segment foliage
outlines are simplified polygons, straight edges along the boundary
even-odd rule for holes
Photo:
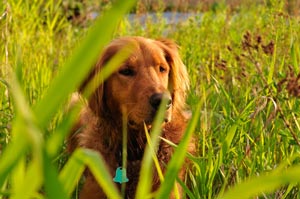
[[[64,11],[62,2],[47,1],[16,1],[10,0],[0,6],[0,30],[3,38],[0,42],[0,153],[0,198],[71,198],[77,198],[77,184],[86,164],[94,172],[99,183],[103,185],[112,198],[122,197],[111,185],[100,156],[89,150],[79,150],[67,161],[67,156],[64,151],[64,140],[75,117],[77,111],[65,115],[63,106],[69,95],[74,90],[88,70],[105,44],[113,37],[125,35],[138,35],[155,38],[164,37],[173,38],[180,46],[181,54],[190,74],[191,90],[187,102],[194,113],[187,132],[187,141],[192,132],[198,141],[198,157],[189,157],[193,163],[193,169],[189,174],[190,182],[179,182],[188,185],[185,189],[190,198],[296,198],[299,194],[299,151],[300,147],[299,102],[299,65],[300,61],[299,42],[299,17],[288,15],[284,7],[284,1],[267,1],[257,6],[249,3],[234,10],[224,4],[220,4],[207,11],[199,13],[195,12],[186,20],[174,23],[167,21],[162,12],[149,16],[143,23],[140,19],[119,21],[125,12],[132,8],[131,1],[117,1],[107,15],[103,14],[94,22],[91,30],[86,29],[91,25],[74,23]],[[182,145],[178,146],[161,188],[157,193],[157,197],[163,197],[168,194],[175,180],[173,172],[176,172],[185,155],[185,139]],[[139,195],[148,194],[147,176],[142,174]],[[145,161],[151,162],[151,149]],[[157,142],[156,138],[152,138],[153,144]],[[145,171],[149,164],[145,164]]]

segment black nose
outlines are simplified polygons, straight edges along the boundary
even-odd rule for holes
[[[152,95],[149,100],[150,105],[156,110],[158,110],[159,107],[163,99],[167,100],[166,109],[169,109],[170,108],[172,103],[172,99],[170,95],[171,94],[163,93],[156,93]]]

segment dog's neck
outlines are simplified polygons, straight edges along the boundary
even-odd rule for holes
[[[129,134],[127,141],[127,161],[133,162],[142,160],[142,159],[144,152],[145,147],[147,142],[146,138],[145,133],[141,131],[139,132],[135,131],[137,130],[132,130],[128,129],[128,136]],[[122,151],[123,149],[122,140],[120,140],[116,152],[116,158],[119,162],[122,161]]]
[[[117,162],[122,162],[122,155],[123,133],[122,118],[115,118],[109,111],[104,114],[103,112],[101,119],[99,120],[101,123],[101,129],[110,129],[110,131],[105,130],[101,132],[107,135],[100,135],[103,139],[103,144],[107,150],[114,151]],[[142,160],[147,141],[144,126],[142,125],[139,127],[132,127],[127,123],[127,161],[138,161]],[[185,127],[186,118],[182,114],[176,113],[177,117],[172,118],[179,122],[175,125],[171,123],[167,123],[163,124],[162,129],[162,136],[176,144],[178,143],[182,137],[182,132]],[[164,131],[173,132],[165,137]],[[151,131],[151,129],[148,130]]]
[[[135,131],[128,131],[129,134],[127,134],[132,136],[128,136],[127,149],[127,158],[129,161],[140,160],[142,159],[147,142],[146,136],[144,130],[144,129],[139,131],[133,132]]]
[[[103,143],[107,148],[109,150],[114,151],[116,152],[115,156],[118,161],[122,161],[122,156],[123,134],[123,130],[122,123],[121,121],[111,117],[101,118],[101,123],[99,123],[100,129],[115,129],[112,131],[104,131],[101,133],[109,133],[106,135],[102,135],[103,139]],[[143,156],[145,147],[147,142],[144,128],[131,128],[129,124],[127,127],[127,161],[134,161],[141,160]]]

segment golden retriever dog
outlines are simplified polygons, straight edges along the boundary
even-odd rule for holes
[[[139,174],[141,162],[146,144],[145,124],[151,134],[151,125],[158,109],[163,99],[167,100],[165,117],[161,127],[162,129],[162,137],[176,144],[182,139],[188,119],[185,113],[185,101],[187,89],[189,88],[189,81],[187,71],[178,53],[178,46],[173,42],[165,39],[155,40],[142,37],[124,37],[113,40],[105,49],[101,57],[87,79],[83,83],[79,89],[79,93],[83,91],[94,77],[111,58],[124,47],[130,45],[133,50],[127,59],[120,65],[119,69],[115,72],[104,82],[98,86],[87,101],[87,105],[82,110],[78,121],[74,128],[69,140],[69,150],[72,151],[77,147],[82,147],[94,150],[100,153],[106,162],[107,166],[113,179],[116,174],[116,169],[122,165],[122,121],[125,116],[127,123],[127,177],[130,181],[126,183],[125,198],[134,198],[139,178]],[[92,175],[88,170],[85,175],[85,183],[80,194],[80,199],[98,199],[107,197]],[[163,172],[173,153],[174,148],[165,142],[161,140],[156,154]],[[155,168],[153,168],[154,175],[152,182],[152,191],[158,190],[160,180]],[[183,168],[178,175],[183,181],[185,176],[185,168]],[[189,152],[193,152],[194,148],[193,142],[189,148]],[[180,195],[182,193],[181,187],[179,188]],[[120,188],[120,183],[115,184]],[[172,193],[170,198],[173,198]]]

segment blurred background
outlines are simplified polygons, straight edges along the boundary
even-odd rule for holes
[[[132,13],[140,14],[148,12],[187,12],[204,12],[213,9],[215,9],[219,6],[225,5],[233,11],[238,11],[242,5],[243,7],[252,6],[258,6],[266,3],[266,4],[270,6],[278,1],[272,0],[138,0],[136,6],[133,8]],[[66,12],[70,18],[75,18],[80,21],[86,18],[89,18],[95,14],[93,13],[98,13],[105,9],[109,8],[114,0],[104,0],[100,1],[96,0],[63,0],[63,6]],[[300,15],[300,0],[286,0],[284,6],[287,12],[291,15]]]

